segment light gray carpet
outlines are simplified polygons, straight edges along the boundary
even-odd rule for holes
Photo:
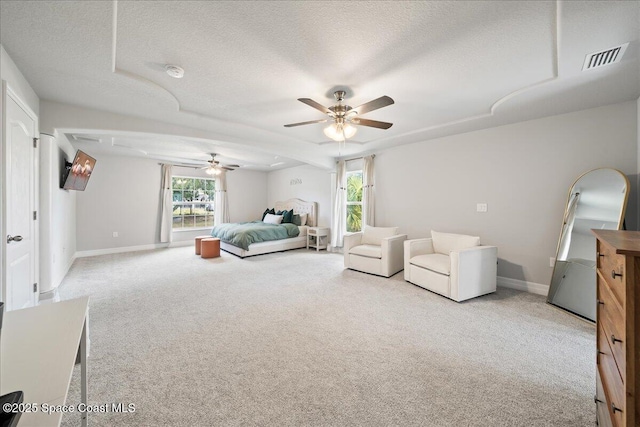
[[[259,256],[242,260],[225,252],[220,259],[204,260],[194,255],[192,247],[187,247],[77,259],[60,288],[62,299],[90,295],[90,322],[89,399],[92,404],[119,402],[136,404],[135,414],[104,413],[91,415],[91,426],[224,426],[247,425],[282,426],[553,426],[585,426],[594,424],[595,344],[594,327],[545,304],[543,297],[501,288],[497,293],[459,304],[405,282],[401,274],[387,279],[343,269],[341,255],[303,250]],[[68,403],[79,403],[79,371],[76,367]],[[80,425],[78,414],[64,415],[63,426]]]

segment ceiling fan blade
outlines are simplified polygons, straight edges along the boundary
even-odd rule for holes
[[[356,114],[357,115],[361,115],[374,110],[388,106],[394,104],[394,100],[387,96],[383,96],[376,99],[349,110],[348,115]]]
[[[299,98],[298,101],[302,102],[322,112],[331,116],[335,113],[328,108],[311,99],[307,98]]]
[[[386,129],[390,128],[393,124],[393,123],[379,121],[361,118],[359,118],[351,120],[351,123],[358,125],[366,126],[371,127],[382,129]]]
[[[319,120],[316,120],[303,122],[290,124],[284,125],[286,127],[292,127],[310,124],[319,123],[325,123],[329,120],[327,119],[323,119]]]
[[[223,166],[221,167],[234,168],[238,168],[241,166],[234,164],[224,164],[220,166]]]
[[[219,167],[222,169],[228,170],[230,171],[234,171],[235,169],[230,167],[222,166]]]

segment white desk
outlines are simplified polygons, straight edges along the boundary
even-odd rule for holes
[[[88,297],[75,299],[19,310],[6,312],[4,318],[0,356],[0,395],[19,390],[24,391],[24,403],[61,405],[65,403],[78,351],[80,348],[81,370],[81,402],[87,404],[87,321]],[[38,413],[23,413],[18,426],[57,426],[61,423],[62,411],[50,414]],[[78,414],[73,412],[82,418],[82,426],[87,426],[86,413]]]

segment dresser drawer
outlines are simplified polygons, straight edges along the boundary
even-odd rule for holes
[[[598,370],[602,383],[609,413],[614,425],[618,427],[624,426],[625,396],[624,386],[609,345],[602,328],[598,328]]]
[[[598,261],[597,259],[598,270],[601,274],[604,280],[609,284],[613,294],[620,305],[624,308],[625,298],[625,270],[624,272],[625,259],[624,255],[615,254],[614,250],[608,246],[598,241]]]
[[[612,293],[607,283],[598,275],[597,282],[597,296],[598,304],[597,308],[598,312],[597,317],[599,326],[603,329],[605,337],[611,349],[622,378],[625,379],[626,367],[626,361],[625,350],[626,340],[625,321],[623,312]]]
[[[596,394],[595,398],[597,423],[598,427],[612,427],[612,424],[606,399],[599,371],[596,369]]]

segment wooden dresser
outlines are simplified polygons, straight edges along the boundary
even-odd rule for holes
[[[597,239],[597,378],[595,401],[597,408],[597,422],[599,426],[633,427],[640,426],[640,352],[638,348],[640,339],[640,231],[592,230]]]

